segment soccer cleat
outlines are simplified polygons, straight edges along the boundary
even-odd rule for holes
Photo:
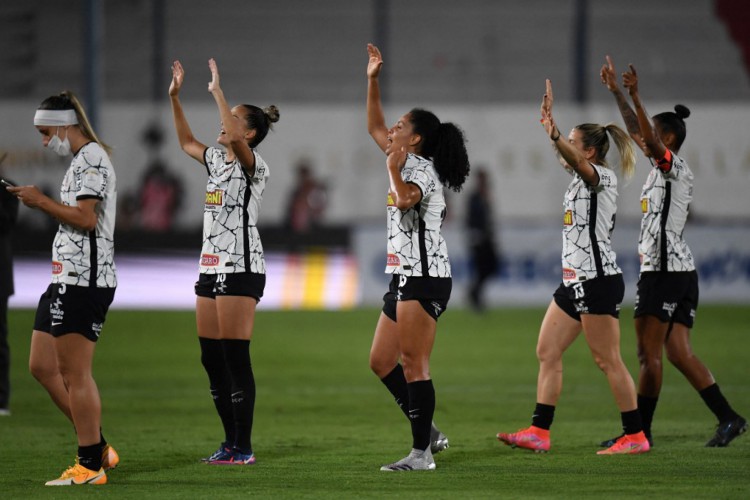
[[[644,433],[641,431],[635,434],[627,434],[622,436],[609,448],[597,452],[598,455],[631,454],[639,454],[648,452],[650,448],[649,442]]]
[[[118,454],[115,450],[111,445],[107,444],[102,451],[102,469],[108,471],[116,468],[119,463],[120,459]]]
[[[431,431],[430,442],[430,448],[432,455],[436,454],[448,448],[449,444],[448,438],[440,430],[435,427],[433,422]]]
[[[717,427],[715,434],[706,444],[706,447],[727,447],[731,441],[738,436],[743,433],[748,429],[748,422],[743,418],[739,416],[736,419],[721,423]]]
[[[403,471],[426,470],[434,470],[436,467],[432,453],[429,448],[425,450],[412,449],[408,456],[398,461],[391,464],[385,465],[380,468],[381,471]]]
[[[549,451],[551,444],[549,430],[543,429],[532,425],[528,428],[522,429],[515,433],[497,433],[497,439],[513,448],[519,447],[531,450],[537,453],[544,453]]]
[[[232,455],[232,449],[225,444],[227,443],[222,443],[218,449],[214,453],[207,457],[201,458],[201,461],[205,463],[211,463],[218,460],[229,460]]]
[[[236,449],[232,449],[228,455],[224,455],[213,460],[207,462],[211,465],[251,465],[257,462],[253,453],[245,454]]]
[[[625,435],[624,433],[617,436],[609,439],[599,443],[599,447],[608,448],[614,445],[619,439]],[[645,435],[649,443],[650,448],[653,448],[653,439],[651,434],[644,431],[644,435]]]
[[[79,464],[77,464],[65,470],[58,479],[47,481],[44,485],[51,486],[78,485],[88,484],[97,485],[103,485],[107,483],[107,477],[104,469],[103,468],[98,471],[91,470]]]

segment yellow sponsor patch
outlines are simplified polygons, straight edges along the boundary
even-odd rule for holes
[[[563,221],[564,225],[568,226],[573,225],[573,217],[572,212],[571,210],[567,210],[564,215],[564,219]]]

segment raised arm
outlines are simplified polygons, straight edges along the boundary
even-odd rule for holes
[[[642,148],[647,156],[656,159],[662,159],[666,153],[666,149],[656,132],[641,100],[638,89],[638,79],[636,71],[633,65],[629,65],[629,71],[623,74],[623,84],[628,90],[634,106],[640,129],[643,144]]]
[[[227,103],[220,85],[220,79],[217,64],[213,58],[209,60],[209,67],[212,75],[212,79],[208,86],[208,90],[213,96],[218,107],[224,133],[228,141],[228,145],[234,154],[248,173],[252,176],[255,170],[255,157],[253,151],[249,146],[247,140],[240,124],[240,118],[233,115]]]
[[[546,81],[546,92],[543,97],[541,108],[541,121],[550,140],[563,161],[579,175],[588,184],[594,186],[598,185],[599,181],[598,174],[589,161],[582,155],[578,149],[567,140],[561,137],[561,133],[555,122],[552,112],[553,101],[552,82],[548,79]]]
[[[195,139],[183,111],[179,98],[179,94],[184,78],[184,70],[179,61],[175,61],[172,66],[172,80],[169,89],[169,93],[175,127],[177,134],[178,140],[183,151],[202,164],[204,163],[204,154],[206,146]]]
[[[367,123],[368,131],[378,146],[385,152],[387,145],[388,129],[386,125],[381,101],[379,83],[378,78],[383,62],[381,54],[378,48],[372,44],[368,44],[367,48],[369,59],[367,70],[368,83],[367,102]]]
[[[639,147],[643,146],[639,123],[635,112],[631,107],[622,91],[617,83],[617,78],[615,68],[611,58],[607,54],[606,59],[607,63],[603,65],[600,71],[601,81],[613,95],[626,126],[627,131]]]

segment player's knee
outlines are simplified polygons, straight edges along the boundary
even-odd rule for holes
[[[29,370],[32,376],[38,381],[42,383],[59,374],[56,363],[54,364],[42,362],[32,358],[29,362]]]

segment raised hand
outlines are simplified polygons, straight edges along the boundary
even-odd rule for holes
[[[623,74],[623,86],[628,89],[631,96],[638,93],[638,80],[636,70],[632,64],[629,64],[629,71],[624,73]]]
[[[407,154],[404,147],[401,148],[394,150],[389,151],[387,158],[387,167],[392,170],[399,171],[405,166]]]
[[[172,80],[169,89],[169,96],[177,96],[181,88],[184,78],[184,70],[179,61],[174,61],[172,67]]]
[[[606,86],[608,90],[613,91],[617,91],[617,81],[615,69],[614,65],[611,58],[607,54],[606,59],[607,63],[603,65],[600,71],[601,82]]]
[[[212,57],[208,62],[210,70],[212,75],[212,79],[208,86],[208,91],[213,92],[220,89],[220,79],[217,65],[214,59]]]
[[[553,96],[552,86],[551,82],[548,78],[546,81],[546,93],[544,94],[541,106],[541,121],[546,131],[550,136],[555,129],[554,120],[552,116]]]
[[[376,78],[378,77],[383,63],[382,56],[378,48],[371,43],[367,45],[367,49],[369,57],[369,60],[367,68],[367,76],[371,78]]]

